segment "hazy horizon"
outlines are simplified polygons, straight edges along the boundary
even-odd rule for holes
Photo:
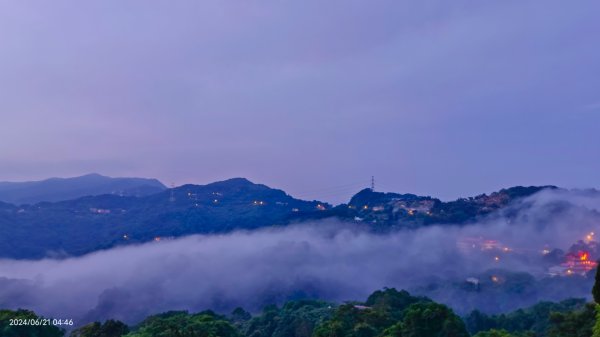
[[[179,185],[169,184],[155,177],[111,176],[96,172],[76,176],[50,177],[37,180],[7,181],[0,181],[0,184],[5,183],[32,183],[55,179],[68,179],[79,178],[87,176],[97,175],[110,178],[139,178],[143,179],[156,180],[161,183],[167,188],[176,188],[187,184],[200,185],[205,185],[233,179],[241,178],[249,180],[251,183],[263,185],[273,189],[278,189],[282,190],[293,197],[299,199],[308,200],[307,194],[301,195],[294,195],[283,189],[277,186],[273,186],[267,182],[255,181],[246,177],[231,177],[221,180],[202,183],[195,183],[185,182]],[[314,198],[317,200],[327,202],[333,204],[347,203],[355,194],[366,188],[370,188],[371,179],[365,182],[351,184],[341,187],[344,192],[335,192],[335,196],[329,192],[325,192],[324,195],[337,202],[328,200],[328,198]],[[499,190],[481,192],[470,195],[462,195],[455,198],[446,199],[433,195],[421,195],[428,196],[445,201],[452,201],[464,197],[473,197],[482,194],[489,194],[493,192],[498,192]],[[414,192],[407,191],[382,190],[375,188],[376,192],[386,193],[415,194]],[[316,195],[320,194],[318,189],[311,195]],[[516,187],[516,186],[505,186],[500,189]],[[548,185],[543,186],[555,186],[559,188],[566,188],[562,186]],[[348,195],[348,199],[342,199],[344,195]],[[526,187],[531,185],[523,185]],[[590,189],[596,190],[594,187]]]

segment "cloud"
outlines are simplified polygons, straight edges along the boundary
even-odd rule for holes
[[[599,199],[596,191],[554,192],[541,193],[479,223],[467,226],[438,226],[380,234],[368,230],[360,225],[328,221],[210,236],[192,236],[174,240],[112,249],[74,258],[31,261],[0,260],[0,308],[30,308],[42,314],[60,318],[74,318],[80,323],[98,319],[115,318],[134,323],[150,314],[177,309],[196,311],[207,309],[227,311],[238,305],[256,311],[266,303],[278,303],[290,298],[315,297],[333,301],[362,300],[371,292],[382,287],[405,288],[449,304],[464,312],[501,298],[509,305],[486,309],[495,311],[533,303],[539,300],[587,296],[590,281],[583,278],[548,278],[540,251],[547,246],[565,249],[591,230],[600,232]],[[501,268],[508,272],[526,272],[536,278],[545,280],[544,286],[530,285],[527,294],[510,294],[500,288],[486,292],[467,292],[460,286],[467,277],[481,277],[482,273]],[[511,252],[501,255],[502,261],[495,261],[493,254],[476,249],[464,251],[464,239],[481,238],[498,240],[502,247],[510,247]],[[426,288],[434,283],[437,288]]]

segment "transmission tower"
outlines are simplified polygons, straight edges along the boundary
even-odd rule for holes
[[[170,196],[169,201],[172,203],[176,202],[175,201],[174,191],[175,187],[174,183],[172,183],[171,186],[170,192]]]

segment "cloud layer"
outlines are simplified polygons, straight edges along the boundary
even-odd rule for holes
[[[333,301],[360,300],[376,289],[387,287],[405,288],[430,296],[466,311],[490,301],[486,296],[512,296],[504,294],[469,293],[471,303],[466,303],[459,286],[442,292],[425,287],[432,282],[444,287],[462,283],[468,277],[478,276],[490,269],[502,269],[513,272],[524,271],[539,279],[546,277],[540,251],[545,247],[558,247],[564,250],[591,230],[600,230],[597,211],[600,199],[595,192],[543,192],[509,209],[505,213],[496,215],[480,223],[467,226],[438,226],[380,234],[373,233],[356,224],[347,224],[330,221],[214,236],[192,236],[175,240],[117,248],[80,257],[61,260],[48,259],[36,261],[0,260],[0,307],[24,307],[59,318],[74,318],[82,322],[97,319],[116,318],[134,322],[150,314],[175,309],[199,310],[212,309],[227,311],[239,305],[255,311],[267,303],[277,303],[289,298],[316,297]],[[515,296],[513,305],[532,303],[541,299],[556,299],[574,296],[587,296],[589,289],[586,279],[572,278],[569,289],[553,280],[555,286],[560,286],[560,293],[549,288],[520,299]],[[465,250],[461,242],[468,238],[482,238],[498,240],[503,246],[512,249],[496,261],[488,252]]]

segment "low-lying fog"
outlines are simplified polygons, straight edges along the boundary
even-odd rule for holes
[[[564,252],[595,229],[600,233],[599,199],[596,192],[551,192],[545,191],[527,200],[532,204],[519,210],[516,217],[508,218],[499,214],[479,223],[462,227],[445,225],[376,235],[360,225],[329,221],[213,236],[192,236],[179,239],[118,248],[69,259],[28,261],[0,260],[0,308],[26,308],[54,318],[74,318],[81,323],[114,317],[131,323],[157,312],[185,309],[192,311],[211,309],[226,313],[238,305],[257,312],[265,303],[278,303],[290,298],[310,297],[334,301],[363,300],[373,291],[385,287],[404,288],[445,303],[464,313],[476,308],[496,312],[531,304],[543,299],[556,300],[571,297],[588,297],[593,280],[576,275],[549,277],[547,272],[552,263],[544,259],[543,249],[561,248]]]

